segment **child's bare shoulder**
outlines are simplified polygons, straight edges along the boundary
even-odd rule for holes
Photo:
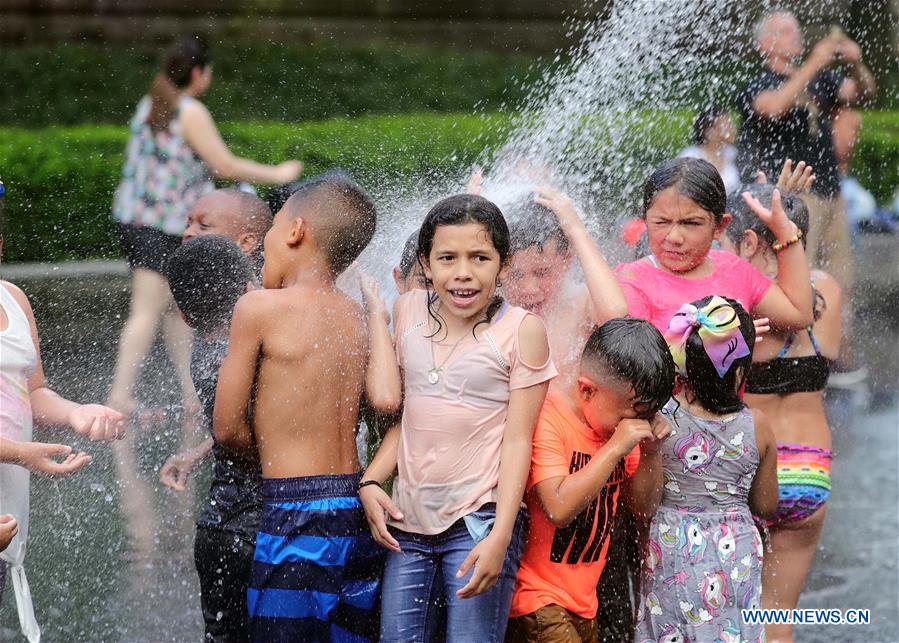
[[[26,294],[17,286],[11,282],[2,279],[2,285],[13,297],[26,313],[31,313],[31,306]]]
[[[236,322],[257,320],[261,320],[270,317],[275,314],[279,306],[280,300],[284,298],[279,296],[282,291],[261,289],[247,292],[236,303],[233,314],[233,320]]]

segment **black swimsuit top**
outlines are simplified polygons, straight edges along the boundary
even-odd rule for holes
[[[752,363],[747,377],[746,392],[756,394],[770,394],[785,395],[793,393],[822,391],[825,387],[831,370],[831,360],[822,355],[811,326],[806,329],[815,351],[814,355],[798,357],[786,357],[796,337],[795,331],[790,333],[777,357],[769,361]],[[815,301],[823,301],[815,290]],[[816,310],[816,320],[820,311]]]
[[[831,361],[821,354],[810,326],[807,331],[815,348],[815,355],[799,357],[784,357],[794,340],[795,334],[790,334],[777,358],[768,361],[752,363],[747,379],[746,392],[756,394],[771,394],[784,395],[793,393],[822,391],[825,387],[830,373]]]

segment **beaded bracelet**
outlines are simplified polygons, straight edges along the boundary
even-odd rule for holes
[[[772,249],[777,253],[797,243],[802,239],[803,235],[801,230],[797,229],[793,237],[783,242],[776,242],[772,244]]]
[[[380,486],[382,484],[375,480],[370,479],[368,480],[360,481],[357,486],[357,492],[361,490],[364,486],[376,485]]]

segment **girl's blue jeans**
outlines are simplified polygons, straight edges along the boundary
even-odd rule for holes
[[[455,593],[470,580],[474,567],[463,577],[456,579],[456,572],[477,543],[463,520],[456,521],[448,530],[436,535],[422,535],[390,528],[402,549],[401,553],[389,552],[382,581],[381,642],[429,642],[445,616],[439,612],[445,609],[446,643],[467,642],[502,642],[504,637],[520,559],[523,552],[528,518],[525,509],[519,509],[501,574],[495,586],[488,592],[471,598],[459,599]],[[469,516],[479,521],[495,518],[495,506],[489,505]]]

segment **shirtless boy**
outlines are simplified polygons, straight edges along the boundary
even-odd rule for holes
[[[303,185],[276,215],[264,242],[263,290],[249,292],[238,301],[233,316],[229,352],[221,368],[214,412],[214,434],[220,445],[245,458],[260,458],[263,504],[247,603],[254,640],[327,640],[349,636],[375,640],[378,630],[377,614],[381,549],[373,542],[356,492],[359,470],[354,437],[363,391],[372,406],[387,413],[399,407],[400,389],[397,363],[378,369],[378,378],[366,378],[366,366],[373,370],[380,355],[370,348],[363,309],[335,287],[335,278],[353,262],[373,237],[376,219],[374,204],[365,192],[345,178],[329,178]],[[387,332],[383,315],[371,314],[369,323],[383,323],[383,334]],[[389,383],[389,395],[375,389]],[[252,425],[247,410],[252,401]]]

